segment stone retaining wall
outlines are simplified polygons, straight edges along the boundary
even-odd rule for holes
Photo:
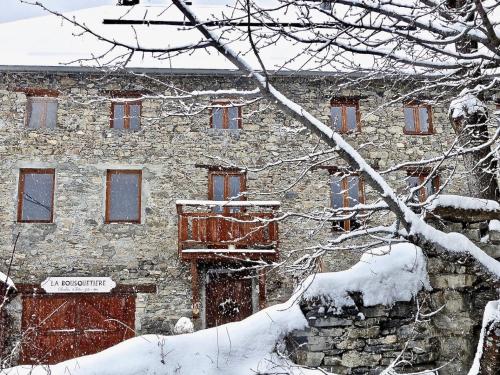
[[[362,295],[353,295],[357,307],[342,310],[340,314],[325,300],[308,301],[303,303],[302,309],[309,322],[309,329],[295,332],[287,338],[287,347],[294,360],[299,364],[315,367],[319,366],[337,374],[378,374],[385,368],[395,361],[399,362],[400,372],[414,372],[442,367],[438,374],[466,374],[470,368],[478,342],[484,308],[487,302],[499,298],[494,283],[482,270],[478,269],[470,257],[450,258],[434,251],[427,251],[429,276],[433,290],[429,292],[422,292],[411,302],[398,302],[391,306],[381,306],[363,307]]]

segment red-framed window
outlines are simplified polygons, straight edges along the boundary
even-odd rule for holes
[[[440,180],[439,176],[432,176],[429,180],[429,174],[425,172],[417,172],[409,171],[407,179],[408,188],[411,189],[418,187],[416,186],[424,185],[413,193],[413,197],[412,197],[414,201],[422,202],[426,201],[429,196],[436,193],[439,189],[440,185]],[[424,184],[427,179],[428,181]]]
[[[142,100],[120,100],[119,99],[112,101],[111,108],[110,127],[114,129],[131,130],[138,130],[140,126],[142,110]]]
[[[428,135],[433,134],[432,114],[432,110],[431,105],[424,103],[414,101],[410,102],[404,103],[404,133],[411,135]]]
[[[53,222],[55,178],[55,169],[21,169],[19,175],[18,200],[17,221],[27,223],[49,223]]]
[[[359,106],[359,99],[351,99],[333,98],[331,102],[330,114],[332,127],[334,130],[340,133],[357,132],[361,131],[360,113]]]
[[[142,183],[142,170],[108,170],[106,180],[106,196],[105,219],[105,223],[141,223],[141,205]]]
[[[234,105],[234,103],[228,100],[220,100],[212,102],[210,109],[210,127],[216,129],[242,129],[242,107],[238,105]]]
[[[51,96],[27,96],[26,119],[26,127],[30,129],[52,129],[56,128],[57,122],[58,98]]]
[[[208,195],[209,200],[219,201],[242,200],[246,199],[242,194],[246,189],[246,174],[243,172],[231,170],[209,170]],[[234,212],[239,211],[239,208],[235,207],[230,208],[226,206],[223,211],[221,206],[217,206],[214,211],[221,212],[221,211],[228,212]]]
[[[331,176],[330,187],[331,185],[331,207],[334,209],[339,209],[356,206],[365,202],[364,180],[356,174],[348,175],[341,175],[337,173]],[[356,217],[349,219],[334,223],[334,228],[346,231],[359,227],[361,223]]]

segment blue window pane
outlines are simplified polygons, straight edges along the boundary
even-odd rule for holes
[[[131,104],[129,107],[130,115],[129,124],[129,128],[133,130],[135,130],[139,129],[140,125],[140,112],[141,106],[138,104]]]
[[[46,128],[48,128],[52,129],[56,127],[57,117],[57,112],[58,104],[56,100],[50,100],[45,103],[46,105],[46,119],[45,124]]]
[[[218,129],[222,129],[223,127],[223,108],[213,108],[212,111],[212,127]]]
[[[42,118],[44,110],[44,103],[40,101],[37,101],[33,99],[29,99],[28,104],[28,117],[29,115],[28,128],[32,129],[41,128],[42,124]]]
[[[240,198],[239,195],[241,191],[240,181],[240,176],[230,176],[230,196],[229,198],[233,200],[241,200],[241,196]],[[234,207],[229,211],[234,212],[240,211],[238,207]]]
[[[356,107],[350,106],[348,107],[346,107],[347,125],[348,130],[356,130],[357,128]]]
[[[122,173],[114,173],[110,175],[110,182],[111,186],[109,200],[109,219],[112,221],[138,221],[140,217],[140,174]]]
[[[114,104],[114,109],[113,128],[116,129],[122,129],[124,128],[124,124],[125,108],[124,104]]]
[[[348,191],[349,207],[352,207],[360,203],[359,200],[359,178],[356,176],[349,176],[351,177],[347,177],[348,181]]]
[[[213,200],[217,201],[221,201],[225,200],[224,197],[224,177],[221,175],[214,175],[213,177],[212,175],[213,191]],[[213,209],[217,212],[221,212],[222,211],[222,207],[221,206],[217,206]]]
[[[342,128],[342,112],[341,107],[337,107],[333,106],[331,108],[331,114],[332,128],[335,130],[341,130]]]
[[[426,107],[419,107],[420,132],[425,133],[429,132],[429,123],[428,108]]]
[[[52,216],[53,194],[53,174],[51,173],[44,174],[40,173],[24,174],[24,189],[22,193],[22,210],[21,219],[28,221],[50,221]]]
[[[414,112],[412,107],[406,107],[404,108],[405,126],[405,130],[408,131],[415,131],[415,125]]]
[[[341,208],[344,206],[343,195],[342,186],[341,181],[342,183],[342,178],[337,176],[333,176],[331,182],[331,193],[332,191],[331,200],[331,204],[332,208],[336,209]]]
[[[238,129],[239,115],[239,108],[237,107],[229,107],[228,109],[227,107],[228,119],[229,123],[228,124],[228,128],[231,129]]]

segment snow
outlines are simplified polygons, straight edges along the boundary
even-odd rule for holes
[[[449,111],[449,115],[454,119],[465,118],[477,113],[486,114],[487,108],[485,104],[479,100],[476,96],[465,90],[456,98],[451,102]]]
[[[181,317],[177,322],[175,325],[173,330],[174,334],[180,334],[193,333],[194,331],[194,326],[192,322],[189,318],[185,317]]]
[[[500,220],[491,220],[489,223],[489,231],[499,231],[500,233]]]
[[[391,246],[387,246],[374,249],[363,254],[360,261],[348,270],[332,273],[322,273],[310,276],[302,283],[303,299],[311,299],[319,296],[328,299],[337,308],[344,306],[353,306],[354,302],[349,294],[353,292],[361,292],[363,296],[363,302],[365,306],[372,306],[380,304],[387,305],[392,305],[397,301],[409,301],[422,289],[429,290],[431,289],[426,268],[426,261],[422,251],[419,247],[409,243],[399,243]]]
[[[480,362],[483,352],[483,347],[485,338],[488,334],[487,329],[493,322],[500,322],[500,300],[495,301],[491,301],[486,305],[485,310],[483,316],[482,327],[474,360],[470,370],[469,369],[468,375],[475,375],[479,374],[480,366]]]
[[[1,272],[0,273],[0,283],[2,283],[6,284],[8,289],[16,289],[15,285],[11,278],[10,278],[5,274]]]
[[[100,353],[66,361],[52,366],[21,366],[4,370],[0,374],[5,375],[29,374],[34,375],[64,375],[69,373],[73,375],[150,375],[166,374],[187,375],[197,374],[224,375],[254,375],[256,371],[267,369],[270,365],[270,359],[277,343],[290,331],[305,328],[307,323],[298,305],[292,301],[267,308],[241,321],[192,333],[173,336],[149,335],[136,337],[123,342]]]
[[[257,373],[288,373],[292,375],[320,375],[326,372],[305,369],[291,363],[276,353],[276,347],[287,334],[307,327],[307,322],[299,306],[302,298],[329,296],[340,306],[353,304],[347,292],[362,291],[366,306],[382,303],[390,305],[399,300],[408,302],[420,289],[430,289],[426,271],[426,263],[420,248],[408,243],[376,248],[364,254],[358,264],[343,272],[318,274],[306,280],[287,302],[269,307],[241,321],[191,333],[172,336],[150,335],[135,337],[99,353],[70,360],[52,366],[20,366],[1,371],[0,375],[64,375],[69,373],[73,375],[154,375],[165,374],[188,375],[196,374],[215,375],[253,375]],[[192,323],[186,318],[181,318],[176,326],[179,332],[190,329]]]
[[[431,200],[430,204],[426,206],[427,209],[432,210],[438,207],[450,207],[460,209],[469,210],[492,211],[500,211],[500,204],[496,201],[470,197],[455,195],[439,195]]]

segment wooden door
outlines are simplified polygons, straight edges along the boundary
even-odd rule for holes
[[[135,312],[135,295],[99,295],[95,294],[83,295],[72,295],[59,294],[53,295],[23,296],[23,306],[22,329],[23,334],[20,364],[54,364],[75,357],[99,352],[124,340],[134,336]]]
[[[223,270],[212,270],[207,273],[206,293],[205,294],[206,298],[205,302],[206,310],[206,323],[207,327],[212,327],[241,320],[251,315],[253,311],[252,306],[252,279],[247,275],[243,275]]]

